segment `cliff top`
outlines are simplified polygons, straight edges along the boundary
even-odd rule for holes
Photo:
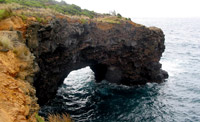
[[[78,23],[85,24],[90,23],[92,22],[97,23],[98,28],[102,29],[103,30],[111,29],[113,27],[117,24],[129,23],[133,25],[134,26],[142,26],[140,25],[135,23],[130,20],[130,18],[125,18],[115,12],[115,11],[110,14],[101,14],[91,11],[84,9],[82,9],[78,6],[72,4],[72,5],[68,4],[63,1],[62,2],[58,2],[54,0],[4,0],[0,0],[0,30],[18,30],[24,32],[26,31],[26,27],[31,24],[35,22],[37,22],[45,25],[46,24],[57,18],[58,19],[67,19],[65,20],[71,23]]]
[[[82,22],[84,22],[90,19],[104,22],[113,23],[117,23],[119,24],[121,20],[125,21],[126,20],[130,20],[130,18],[126,18],[122,17],[118,12],[118,14],[114,11],[109,14],[101,14],[85,9],[80,9],[82,8],[78,6],[73,4],[67,4],[67,3],[63,1],[59,2],[54,0],[8,0],[0,0],[0,20],[4,19],[10,16],[10,14],[8,14],[12,11],[9,11],[4,15],[6,11],[6,10],[11,9],[14,14],[19,16],[26,21],[27,17],[33,16],[35,17],[37,21],[45,23],[47,22],[49,18],[44,18],[47,17],[62,16],[66,16],[72,18],[77,18],[81,19]]]
[[[78,6],[73,4],[67,4],[67,3],[63,1],[59,2],[54,0],[0,0],[1,3],[9,4],[11,3],[15,3],[19,5],[23,6],[23,8],[28,8],[32,7],[37,8],[41,8],[50,9],[55,11],[59,13],[61,13],[67,15],[79,15],[77,16],[83,15],[88,17],[91,18],[98,16],[98,14],[93,11],[90,11],[86,9],[82,9]],[[19,6],[15,6],[15,9],[18,9]]]

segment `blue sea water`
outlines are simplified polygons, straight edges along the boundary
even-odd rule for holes
[[[94,74],[89,67],[71,72],[65,80],[63,84],[58,90],[56,98],[49,104],[42,107],[39,114],[43,115],[50,113],[61,113],[65,112],[70,114],[73,119],[78,122],[200,122],[200,18],[180,18],[157,19],[133,19],[133,21],[149,26],[155,26],[161,28],[165,34],[165,39],[166,49],[161,60],[162,68],[169,73],[169,77],[167,81],[161,84],[153,83],[147,83],[147,85],[130,87],[126,86],[111,84],[105,81],[101,83],[94,83]]]

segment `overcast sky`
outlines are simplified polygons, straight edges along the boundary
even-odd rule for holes
[[[85,9],[92,10],[99,13],[109,13],[109,11],[113,11],[114,10],[118,13],[122,14],[124,17],[128,17],[132,18],[137,17],[200,17],[200,0],[64,0],[68,3],[71,4],[75,4]]]

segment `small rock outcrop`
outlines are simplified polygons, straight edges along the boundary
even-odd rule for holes
[[[36,87],[37,96],[39,99],[39,104],[42,105],[55,96],[58,86],[63,83],[64,78],[73,70],[74,70],[88,66],[94,71],[97,83],[104,79],[108,80],[110,82],[118,84],[131,85],[144,84],[148,82],[160,82],[167,78],[168,76],[167,72],[161,69],[160,59],[165,48],[164,41],[164,35],[161,29],[154,27],[148,28],[144,26],[136,24],[130,21],[123,21],[119,24],[110,23],[94,22],[90,21],[83,24],[76,22],[69,21],[65,19],[56,19],[46,26],[42,26],[38,24],[33,24],[27,28],[27,44],[36,57],[40,70],[40,71],[35,78],[34,86]]]

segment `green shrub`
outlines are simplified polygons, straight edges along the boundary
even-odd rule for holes
[[[6,1],[4,0],[0,0],[0,3],[4,3]]]
[[[124,18],[127,20],[131,21],[131,18]]]
[[[90,11],[86,9],[81,9],[79,6],[72,4],[73,5],[65,3],[64,1],[58,2],[54,0],[5,0],[7,4],[8,3],[17,3],[21,5],[23,5],[29,7],[45,8],[49,8],[63,14],[72,15],[80,15],[89,16],[87,17],[92,18],[98,14],[92,11]]]
[[[0,10],[0,17],[4,12],[6,10]]]
[[[88,20],[81,18],[80,20],[82,24],[86,24],[88,21]]]
[[[121,14],[118,13],[117,16],[118,18],[122,18]]]
[[[43,118],[37,114],[36,113],[35,117],[37,121],[38,122],[45,122]]]
[[[26,16],[22,14],[21,15],[17,15],[22,18],[23,21],[27,20],[27,16]]]
[[[36,20],[41,23],[42,22],[42,18],[38,17],[36,17]]]
[[[12,11],[9,7],[8,9],[2,10],[0,10],[0,20],[5,19],[13,15]]]

